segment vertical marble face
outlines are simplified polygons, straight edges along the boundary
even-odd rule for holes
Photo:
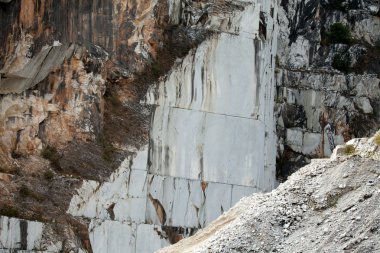
[[[128,252],[151,252],[191,234],[210,223],[236,203],[239,199],[255,192],[272,190],[275,182],[275,135],[273,110],[274,90],[274,56],[276,52],[276,42],[277,30],[269,13],[271,5],[256,3],[246,6],[245,10],[233,16],[228,26],[220,25],[217,35],[212,36],[191,52],[180,62],[175,65],[166,78],[149,90],[144,102],[155,107],[151,125],[149,145],[135,157],[127,158],[118,171],[113,174],[107,183],[86,182],[73,199],[68,212],[76,216],[85,216],[92,220],[90,227],[90,238],[94,252],[115,252],[115,247],[128,249]],[[266,30],[265,34],[259,29],[262,15],[266,16],[265,23],[276,30]],[[109,237],[113,237],[116,241],[110,245]],[[171,10],[175,10],[174,4]]]

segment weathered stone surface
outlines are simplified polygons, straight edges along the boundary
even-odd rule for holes
[[[380,202],[380,193],[378,188],[380,184],[379,156],[380,152],[379,143],[380,131],[375,138],[354,139],[346,143],[355,147],[356,151],[355,156],[344,154],[331,159],[315,159],[307,166],[294,173],[288,180],[270,193],[258,193],[243,199],[226,213],[197,234],[178,243],[158,251],[164,253],[179,252],[183,253],[192,252],[202,253],[211,252],[302,252],[329,251],[366,252],[376,252],[379,247],[379,211],[377,207]]]
[[[150,173],[190,179],[250,186],[265,189],[275,182],[271,170],[272,164],[267,164],[259,158],[266,156],[271,157],[271,153],[265,153],[271,143],[271,134],[264,124],[258,120],[234,117],[224,115],[172,108],[158,107],[155,111],[151,135],[150,158],[152,165],[149,169]],[[267,171],[263,173],[262,169],[267,165]],[[266,131],[268,136],[264,136]]]
[[[287,129],[286,136],[286,144],[290,146],[293,150],[297,152],[301,152],[302,151],[303,141],[303,134],[302,130],[298,129]]]
[[[379,80],[378,74],[380,70],[376,60],[380,55],[378,50],[379,34],[378,24],[379,18],[374,15],[373,1],[350,2],[334,1],[304,1],[292,0],[282,2],[279,11],[279,42],[276,61],[277,67],[276,72],[277,132],[280,147],[278,157],[278,173],[289,170],[287,161],[295,159],[302,153],[305,158],[326,157],[331,154],[335,146],[354,137],[368,136],[378,129],[380,122],[379,113],[380,109],[378,101],[380,97]],[[354,39],[349,43],[332,43],[329,38],[330,27],[336,23],[341,23],[345,25]],[[348,60],[339,67],[334,59],[342,55],[347,55]],[[301,128],[297,136],[292,134],[295,127]],[[295,170],[298,165],[293,164],[291,170]]]
[[[355,98],[354,101],[356,105],[363,113],[367,114],[371,114],[373,113],[373,109],[369,100],[367,97],[361,97],[359,98]]]
[[[7,249],[15,249],[32,250],[39,247],[42,237],[43,224],[38,222],[29,222],[20,220],[13,218],[3,217],[2,215],[1,219],[0,234],[1,247]]]
[[[75,250],[80,253],[86,252],[81,248],[81,245],[78,245],[75,240],[63,242],[65,239],[59,241],[59,237],[54,229],[53,225],[48,224],[44,224],[40,222],[30,221],[2,216],[0,216],[0,252],[15,252],[13,251],[22,252],[58,252],[62,250],[67,250],[68,253],[71,250]],[[54,237],[55,241],[52,240]]]
[[[16,175],[25,161],[32,161],[29,155],[36,154],[48,145],[58,147],[60,162],[52,175],[73,190],[75,185],[70,177],[87,178],[70,203],[67,216],[74,215],[81,222],[91,219],[89,234],[93,250],[99,252],[119,252],[120,248],[133,252],[151,252],[192,234],[195,230],[208,224],[243,197],[257,191],[268,191],[275,187],[275,144],[277,131],[279,164],[289,171],[312,158],[329,156],[336,146],[353,136],[364,136],[379,126],[379,84],[378,17],[372,1],[352,2],[344,6],[345,10],[335,9],[326,1],[164,1],[54,1],[16,0],[0,6],[0,19],[7,25],[1,26],[0,49],[1,84],[0,111],[0,171],[10,172],[6,167],[15,167],[13,176],[0,182],[0,187],[24,178],[24,174]],[[337,21],[350,26],[356,45],[329,44],[326,31]],[[334,59],[338,54],[349,55],[348,71],[335,69]],[[278,126],[276,130],[273,111],[276,94]],[[12,187],[1,198],[1,203],[10,200]],[[115,168],[123,164],[107,179],[111,167]],[[81,240],[84,245],[87,232],[81,231]],[[156,81],[145,97],[147,86]],[[166,73],[174,61],[174,67]],[[154,114],[149,123],[151,110]],[[36,175],[44,178],[41,171]],[[72,239],[75,235],[64,235]],[[112,166],[104,161],[112,161]]]
[[[103,112],[104,103],[103,96],[105,89],[104,80],[100,74],[86,72],[85,54],[80,47],[71,47],[55,47],[45,50],[45,59],[39,63],[35,62],[28,63],[22,71],[2,80],[0,88],[6,93],[23,93],[19,95],[9,94],[1,96],[0,107],[0,130],[2,134],[0,142],[1,151],[0,158],[5,166],[10,163],[10,154],[13,152],[24,155],[35,154],[41,151],[43,142],[53,146],[59,147],[74,139],[82,140],[91,139],[96,139],[101,130],[101,124],[98,120]],[[48,73],[52,85],[46,88],[42,83],[37,89],[24,92],[25,89],[31,88],[45,78]],[[69,63],[62,66],[64,57],[69,57]],[[19,83],[17,75],[26,80]],[[60,66],[54,70],[55,64]],[[55,48],[59,50],[54,53]],[[74,55],[70,56],[75,51]]]
[[[75,47],[74,45],[69,46],[55,46],[44,49],[37,55],[28,62],[19,70],[13,70],[14,66],[6,66],[10,69],[3,69],[0,73],[5,75],[0,79],[0,94],[5,94],[14,93],[19,94],[28,89],[32,88],[46,78],[50,72],[57,68],[59,68],[65,60],[69,60],[72,56],[75,50],[80,50],[79,47]]]
[[[276,30],[260,31],[260,9],[270,10],[270,4],[246,4],[245,10],[238,14],[233,13],[228,27],[224,22],[216,21],[210,25],[212,29],[218,28],[222,33],[214,36],[202,43],[174,67],[167,77],[150,90],[143,102],[155,106],[151,129],[149,146],[143,151],[138,152],[137,156],[126,159],[118,170],[112,175],[108,181],[101,184],[91,181],[86,181],[71,202],[67,213],[92,219],[91,227],[89,231],[93,246],[100,252],[113,252],[118,247],[126,248],[130,252],[150,252],[189,235],[188,231],[193,231],[208,224],[237,202],[242,197],[258,191],[268,191],[275,186],[274,166],[275,154],[274,150],[275,138],[273,109],[274,67],[273,62],[276,45]],[[115,232],[120,242],[111,245],[104,239],[105,235],[112,236]],[[273,27],[276,7],[273,14],[265,13],[268,26]],[[148,245],[140,238],[151,238],[152,243]],[[140,205],[133,209],[131,205]]]
[[[52,252],[77,250],[83,246],[86,251],[91,252],[87,229],[81,229],[87,226],[86,221],[76,219],[65,213],[70,195],[84,178],[100,181],[111,174],[113,163],[119,165],[119,160],[112,155],[115,149],[124,160],[126,154],[136,151],[147,133],[141,125],[145,118],[149,118],[149,110],[139,105],[136,90],[141,89],[137,84],[131,85],[124,90],[120,100],[110,92],[110,82],[117,82],[144,70],[156,57],[157,52],[161,50],[165,40],[163,34],[170,26],[166,19],[167,13],[166,1],[140,1],[136,2],[110,1],[54,1],[16,0],[9,3],[0,3],[1,34],[0,39],[0,83],[0,171],[13,174],[9,180],[0,182],[3,191],[0,197],[0,208],[3,213],[3,207],[14,207],[18,216],[28,219],[37,219],[47,223],[57,221],[56,230],[73,232],[48,235],[50,242],[65,242],[62,247]],[[105,132],[105,119],[120,117],[129,125],[118,128],[119,133],[129,132],[130,136],[104,140]],[[137,197],[114,206],[116,219],[145,219],[133,208],[123,211],[129,202],[139,202],[132,207],[140,206],[141,198]],[[50,162],[37,157],[51,146],[55,152],[44,155]],[[124,115],[114,111],[120,104],[128,114]],[[131,192],[134,196],[141,195],[138,185]],[[72,239],[84,245],[73,244],[69,248]],[[124,107],[124,102],[129,102],[129,108]]]
[[[113,221],[93,220],[89,228],[92,232],[90,236],[91,243],[93,247],[95,253],[106,252],[104,253],[118,252],[116,251],[131,249],[131,250],[135,249],[135,241],[129,239],[135,234],[136,226],[125,224],[117,221]],[[106,235],[113,235],[111,236],[104,236]]]
[[[156,50],[153,37],[161,36],[161,29],[154,29],[155,22],[154,9],[157,5],[157,1],[141,1],[131,4],[121,1],[111,1],[105,0],[93,2],[83,1],[63,1],[57,2],[49,0],[35,1],[16,0],[8,4],[0,13],[2,20],[6,18],[9,23],[9,27],[2,27],[1,34],[6,34],[13,29],[18,32],[2,37],[0,41],[2,45],[7,41],[10,47],[0,49],[0,69],[5,62],[4,58],[5,54],[11,55],[20,45],[18,39],[20,32],[31,38],[33,46],[27,51],[29,56],[39,52],[41,48],[47,44],[52,45],[54,41],[59,41],[63,44],[68,44],[73,42],[80,43],[90,49],[91,53],[98,54],[107,51],[112,59],[121,63],[125,71],[128,67],[132,71],[143,66],[143,60]],[[161,19],[165,20],[165,12],[158,12],[162,15]],[[63,9],[68,11],[62,13]]]

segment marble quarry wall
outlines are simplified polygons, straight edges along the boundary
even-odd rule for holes
[[[5,25],[1,26],[0,49],[0,226],[0,252],[18,251],[23,252],[152,252],[194,234],[230,208],[240,199],[255,192],[267,192],[313,158],[328,157],[336,146],[354,137],[369,136],[377,130],[380,123],[380,52],[379,5],[375,0],[325,1],[277,0],[206,1],[174,0],[150,0],[132,1],[110,0],[77,1],[27,0],[2,0],[0,4],[0,18]],[[332,41],[330,27],[339,22],[350,31],[350,42]],[[56,153],[48,160],[41,152],[52,146]],[[345,60],[347,64],[337,66],[337,58]],[[24,189],[29,189],[28,196],[21,196]]]
[[[127,158],[106,184],[88,180],[73,198],[68,211],[72,215],[90,218],[90,239],[94,252],[114,252],[121,248],[128,249],[124,252],[151,252],[189,235],[208,224],[236,203],[240,198],[258,191],[269,191],[275,187],[275,146],[276,140],[273,111],[274,95],[274,57],[276,50],[277,27],[274,22],[277,11],[275,6],[257,1],[246,6],[244,11],[232,18],[230,27],[221,26],[219,32],[190,52],[182,61],[178,62],[166,78],[150,89],[143,103],[152,104],[154,108],[151,125],[149,145],[135,157]],[[260,28],[263,24],[268,28],[264,34]]]
[[[40,222],[26,220],[22,219],[0,216],[0,253],[11,253],[15,252],[22,253],[47,253],[60,252],[64,243],[70,246],[65,250],[69,252],[86,253],[78,242],[74,240],[67,240],[65,243],[65,238],[58,235],[57,231],[58,227],[54,224],[47,224]],[[64,229],[63,233],[66,237],[66,239],[73,235],[73,231],[71,231]],[[57,240],[52,240],[53,237]]]

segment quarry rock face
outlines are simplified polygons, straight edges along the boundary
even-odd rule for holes
[[[86,252],[78,248],[82,247],[74,240],[69,240],[63,248],[63,244],[64,238],[60,238],[63,241],[56,240],[52,242],[51,238],[59,238],[59,236],[56,231],[56,226],[49,224],[45,224],[40,222],[30,221],[20,219],[1,216],[0,221],[1,228],[0,233],[0,241],[2,249],[0,251],[5,253],[14,251],[19,252],[58,252],[63,249],[69,252],[74,252],[83,253]],[[63,231],[66,239],[74,236],[73,231]]]
[[[277,173],[279,177],[284,178],[298,167],[307,164],[310,158],[321,158],[330,156],[336,146],[356,137],[363,137],[371,135],[378,129],[379,121],[379,77],[380,69],[378,64],[379,54],[379,16],[370,10],[379,5],[373,1],[282,1],[279,11],[279,23],[280,31],[277,56],[276,85],[276,106],[278,145]],[[343,30],[346,35],[338,38],[336,34]]]
[[[0,246],[4,252],[22,250],[43,252],[76,251],[92,252],[86,221],[76,219],[65,213],[75,190],[85,178],[102,181],[127,157],[127,153],[136,151],[140,142],[145,139],[145,128],[141,126],[149,116],[149,110],[135,102],[139,87],[130,86],[120,95],[110,91],[110,83],[123,79],[124,85],[128,86],[126,78],[134,79],[133,73],[140,72],[153,60],[161,45],[163,31],[165,27],[168,8],[167,3],[147,2],[129,3],[122,1],[75,1],[17,1],[0,4],[1,33],[0,66],[0,112],[0,169],[1,179],[0,214],[39,221],[56,232],[40,236],[58,247],[54,249],[37,241],[38,246],[30,248],[20,244],[18,225],[0,227],[2,236],[6,237]],[[120,111],[129,111],[120,120]],[[120,136],[113,139],[109,136],[116,132]],[[129,103],[129,108],[122,108],[121,103]],[[126,131],[130,138],[120,137]],[[127,123],[115,125],[122,120]],[[120,161],[113,156],[121,156]],[[156,19],[154,14],[161,18]],[[50,161],[45,161],[40,156]]]
[[[103,184],[89,181],[85,183],[71,201],[68,213],[92,219],[90,226],[90,238],[94,252],[114,252],[118,248],[128,249],[125,252],[152,252],[191,234],[208,224],[232,206],[242,197],[258,191],[270,191],[275,185],[275,139],[273,110],[267,110],[273,107],[274,83],[274,52],[276,52],[276,29],[263,34],[260,30],[260,11],[267,16],[268,25],[273,26],[275,22],[270,15],[270,10],[274,5],[255,3],[246,6],[244,11],[232,17],[227,27],[218,27],[221,32],[202,43],[174,66],[165,79],[150,89],[144,102],[154,106],[150,134],[150,141],[145,151],[138,152],[137,157],[125,160],[117,172],[112,175],[109,181]],[[115,244],[109,242],[109,236],[115,240]],[[149,238],[150,244],[145,243],[145,238]],[[273,9],[274,18],[277,10]]]
[[[167,253],[172,252],[298,252],[377,252],[379,248],[379,211],[377,207],[380,201],[379,178],[380,131],[372,138],[354,139],[336,148],[331,159],[316,159],[295,173],[284,183],[270,193],[257,193],[249,197],[244,198],[230,210],[197,234],[174,245],[158,251]]]
[[[377,1],[261,1],[186,1],[162,0],[131,1],[105,0],[87,1],[16,0],[0,2],[0,18],[4,24],[0,28],[0,92],[0,187],[5,190],[0,194],[1,238],[0,251],[43,252],[153,252],[192,235],[209,224],[233,206],[243,197],[258,192],[269,192],[312,158],[323,158],[331,155],[335,149],[333,162],[321,162],[322,166],[335,166],[346,149],[342,144],[354,137],[368,136],[378,130],[380,92],[379,9]],[[293,224],[300,224],[298,214],[284,221],[284,234],[274,234],[280,239],[291,234]],[[208,240],[211,252],[239,252],[239,248],[223,242],[220,247]],[[239,241],[243,250],[263,250],[262,242]],[[350,144],[362,151],[363,141],[354,141]],[[263,238],[264,245],[275,245],[267,238]],[[241,206],[229,212],[239,214]]]
[[[2,138],[0,144],[2,151],[0,157],[3,169],[8,171],[13,169],[11,153],[22,155],[38,154],[47,145],[63,148],[70,142],[98,141],[103,138],[103,119],[105,112],[105,86],[106,80],[129,76],[144,69],[145,65],[153,59],[158,50],[158,42],[162,36],[163,30],[155,27],[168,21],[155,20],[154,13],[164,20],[168,7],[163,7],[158,3],[149,1],[130,4],[122,1],[79,1],[75,2],[63,1],[58,4],[53,1],[23,1],[19,0],[1,4],[1,19],[5,22],[1,29],[2,36],[0,42],[3,46],[0,50],[0,61],[2,108],[3,115],[1,125]],[[127,99],[133,100],[136,92],[128,90]]]
[[[129,252],[151,252],[190,235],[216,218],[243,197],[257,191],[269,191],[275,186],[275,134],[273,110],[274,82],[274,55],[276,51],[277,31],[275,24],[277,6],[270,3],[242,3],[216,2],[212,5],[201,3],[188,4],[173,2],[152,2],[133,4],[100,2],[96,4],[62,2],[55,7],[49,2],[15,2],[2,6],[4,18],[22,26],[19,33],[11,34],[5,40],[10,47],[3,49],[1,89],[4,112],[3,143],[4,176],[11,175],[4,186],[18,188],[20,198],[40,200],[46,185],[34,186],[42,191],[34,192],[31,181],[20,187],[14,184],[13,165],[39,153],[49,160],[54,170],[53,177],[49,169],[39,176],[47,180],[67,177],[66,173],[75,173],[82,177],[92,177],[80,167],[92,169],[89,152],[100,152],[93,146],[101,145],[100,168],[114,149],[126,151],[124,160],[114,173],[99,180],[86,180],[74,195],[64,217],[70,225],[74,220],[89,225],[87,234],[52,236],[51,240],[60,242],[63,249],[69,248],[60,239],[68,236],[81,242],[80,250],[96,252],[114,252],[123,249]],[[164,29],[156,26],[169,24],[186,27],[189,40],[194,36],[202,38],[203,42],[189,51],[183,60],[176,60],[168,75],[142,94],[141,88],[132,86],[152,80],[143,79],[144,71],[151,75],[161,71],[154,63],[151,71],[144,66],[157,56],[164,57],[158,47]],[[107,129],[112,129],[112,136],[117,135],[119,120],[128,121],[127,115],[120,115],[121,106],[141,114],[138,119],[152,115],[148,142],[141,146],[128,140],[108,139]],[[12,211],[12,197],[5,195],[3,213]],[[52,16],[56,8],[66,6],[70,12],[59,17]],[[76,27],[64,22],[73,17],[80,25]],[[165,87],[180,91],[177,95],[164,92]],[[126,30],[125,13],[130,19],[130,30]],[[119,37],[130,36],[128,41],[117,41]],[[23,249],[16,246],[6,245],[5,249]],[[3,227],[4,233],[18,234]],[[88,151],[74,146],[95,148]],[[80,160],[75,164],[69,162],[75,157]],[[209,33],[208,38],[203,38],[202,31]],[[61,190],[69,194],[74,188]],[[146,237],[153,243],[147,245]],[[18,243],[15,234],[14,245]],[[44,246],[39,250],[49,250]],[[123,46],[125,51],[118,53]],[[106,29],[111,31],[105,36]]]

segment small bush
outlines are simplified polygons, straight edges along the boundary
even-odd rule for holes
[[[60,165],[59,160],[60,160],[60,156],[56,148],[54,147],[48,146],[42,150],[41,155],[43,158],[49,160],[51,164],[54,168],[60,169]]]
[[[350,29],[346,26],[341,23],[336,23],[332,25],[331,26],[329,30],[326,35],[327,35],[328,42],[331,44],[351,44],[352,40],[353,41]]]
[[[13,208],[14,207],[5,206],[0,209],[0,215],[6,216],[9,217],[18,217],[19,213],[17,209]]]
[[[343,149],[343,154],[347,155],[351,155],[355,154],[356,150],[353,144],[352,146],[351,144],[349,145],[345,145]]]
[[[339,53],[335,55],[333,59],[332,66],[334,68],[345,73],[349,72],[350,68],[351,62],[350,56],[346,53]]]
[[[54,173],[53,172],[49,170],[50,171],[46,171],[43,175],[46,180],[51,181],[54,177]]]
[[[377,145],[378,146],[380,146],[380,133],[377,133],[374,137],[373,143]]]

